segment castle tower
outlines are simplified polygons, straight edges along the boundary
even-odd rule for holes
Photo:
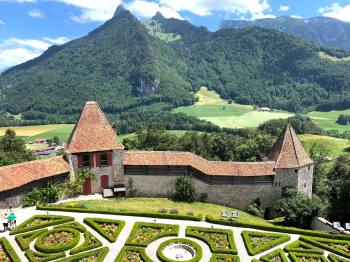
[[[292,186],[296,187],[299,191],[311,197],[312,193],[313,173],[314,164],[306,152],[303,146],[299,140],[291,124],[289,123],[277,140],[273,147],[271,152],[268,157],[271,160],[276,162],[274,169],[276,173],[274,181],[274,186],[281,187],[282,192],[284,188]]]
[[[71,179],[74,179],[76,173],[81,169],[89,169],[96,175],[96,182],[89,179],[85,182],[82,193],[87,194],[101,192],[103,188],[108,188],[115,184],[124,184],[124,172],[123,165],[124,147],[119,141],[113,129],[97,103],[93,101],[89,101],[85,105],[75,126],[71,134],[65,149],[66,156],[70,165],[71,171]]]

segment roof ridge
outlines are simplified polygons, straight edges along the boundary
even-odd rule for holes
[[[296,148],[295,142],[294,139],[294,134],[296,135],[294,130],[292,126],[290,125],[292,124],[288,124],[288,126],[290,130],[292,140],[293,148],[296,158],[298,166],[300,166],[300,163],[298,155]]]
[[[4,166],[1,166],[0,169],[5,169],[14,167],[26,164],[31,164],[39,162],[49,162],[53,160],[63,158],[64,160],[64,156],[55,156],[53,157],[46,158],[31,160],[32,161],[27,161],[13,164]]]

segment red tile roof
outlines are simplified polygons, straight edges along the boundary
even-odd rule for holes
[[[303,146],[299,140],[291,124],[288,124],[277,140],[272,149],[268,157],[271,160],[276,162],[275,168],[295,168],[304,166],[308,164],[312,164],[313,162],[308,155],[305,150]]]
[[[126,151],[123,164],[127,166],[141,166],[145,165],[150,166],[190,166],[208,175],[233,176],[257,176],[276,175],[273,170],[275,163],[274,161],[258,162],[231,162],[209,161],[201,157],[189,152],[154,151]]]
[[[116,149],[123,149],[123,145],[119,142],[115,132],[111,126],[100,108],[96,102],[91,101],[86,103],[80,115],[79,119],[74,128],[71,135],[66,147],[65,151],[68,153],[76,153],[89,152],[104,151]]]
[[[68,164],[61,155],[56,157],[26,162],[8,166],[0,167],[0,192],[8,190],[19,187],[34,181],[53,176],[68,173],[70,170],[69,164]]]

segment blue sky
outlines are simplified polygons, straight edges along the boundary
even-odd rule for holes
[[[280,16],[284,15],[303,18],[324,15],[350,22],[350,0],[146,0],[13,0],[0,0],[0,71],[4,68],[18,64],[39,55],[53,44],[62,44],[68,41],[85,35],[90,31],[97,27],[112,16],[117,6],[122,3],[141,20],[149,18],[159,11],[166,17],[174,17],[180,19],[185,19],[196,25],[202,25],[213,31],[217,30],[221,19],[245,19],[249,20],[259,18]]]

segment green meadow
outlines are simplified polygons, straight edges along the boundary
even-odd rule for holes
[[[336,130],[341,133],[348,132],[350,132],[350,125],[341,125],[336,123],[337,119],[340,114],[350,114],[350,109],[346,109],[348,110],[340,110],[338,111],[336,110],[325,112],[314,111],[307,114],[312,120],[315,124],[324,129],[327,130],[331,131],[332,130]]]

